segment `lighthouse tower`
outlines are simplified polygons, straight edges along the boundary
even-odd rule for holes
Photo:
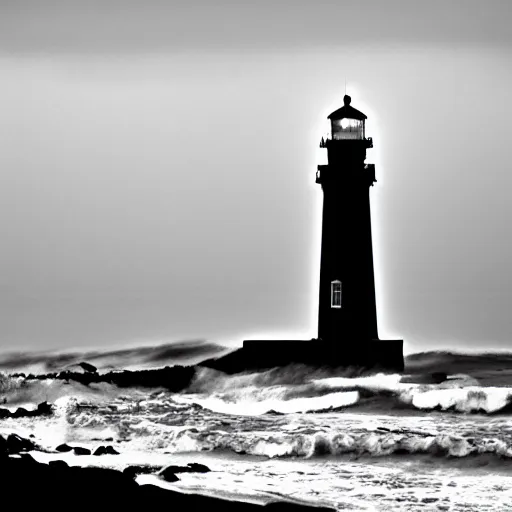
[[[323,206],[319,296],[318,338],[327,343],[340,359],[356,364],[379,363],[389,357],[396,360],[396,352],[402,349],[402,341],[380,342],[378,336],[369,191],[376,181],[374,164],[366,163],[366,150],[373,147],[372,137],[366,137],[365,122],[368,116],[351,106],[351,96],[344,95],[344,106],[327,116],[331,124],[331,135],[321,141],[320,146],[326,148],[328,165],[318,165],[316,182],[321,185],[323,192]]]
[[[327,149],[328,165],[318,165],[315,181],[322,186],[323,194],[323,207],[319,297],[318,337],[310,340],[245,340],[242,349],[210,363],[210,367],[233,373],[250,369],[283,366],[293,363],[340,367],[355,366],[398,372],[404,371],[403,340],[380,340],[378,336],[370,208],[370,188],[375,182],[375,166],[366,162],[366,150],[373,147],[373,140],[366,136],[365,125],[366,115],[351,106],[351,98],[345,95],[343,106],[328,116],[331,123],[331,134],[319,144]]]
[[[365,163],[367,149],[374,147],[372,138],[366,138],[365,127],[366,115],[351,106],[351,98],[345,94],[344,106],[327,116],[331,123],[331,136],[321,141],[321,147],[327,147],[328,164],[318,166],[316,182],[322,185],[324,199],[323,206],[318,328],[318,337],[325,340],[348,345],[353,341],[364,339],[378,339],[372,245],[369,190],[375,181],[375,165]]]

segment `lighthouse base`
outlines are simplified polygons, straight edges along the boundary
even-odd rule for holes
[[[200,364],[215,369],[231,374],[251,370],[265,369],[284,366],[295,363],[326,367],[359,367],[365,369],[392,373],[403,372],[404,368],[403,345],[403,340],[353,340],[350,344],[336,343],[315,339],[310,340],[245,340],[242,348],[217,359],[211,359]]]

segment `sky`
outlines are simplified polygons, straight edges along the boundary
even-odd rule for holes
[[[346,86],[352,105],[367,114],[367,134],[375,139],[366,161],[376,165],[377,184],[370,189],[379,333],[381,339],[403,338],[406,353],[435,349],[511,349],[512,257],[509,144],[511,140],[512,6],[509,1],[326,1],[270,1],[0,0],[0,350],[105,347],[200,338],[234,346],[249,338],[313,338],[317,333],[322,191],[315,183],[316,166],[326,159],[317,143],[328,128],[326,116],[341,105]]]

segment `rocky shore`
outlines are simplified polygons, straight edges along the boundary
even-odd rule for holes
[[[162,506],[170,510],[195,510],[202,511],[219,510],[229,512],[258,512],[263,510],[269,512],[334,512],[333,509],[314,507],[281,501],[260,505],[226,500],[212,497],[180,493],[149,484],[139,485],[135,480],[136,475],[148,472],[148,468],[130,466],[121,471],[96,467],[69,466],[64,460],[55,460],[47,464],[37,462],[29,452],[40,448],[31,440],[12,434],[6,438],[0,437],[0,475],[4,501],[9,495],[17,508],[28,509],[34,507],[45,509],[60,510],[80,509],[111,510],[114,506],[117,510],[130,509],[145,506]],[[157,476],[167,482],[179,481],[177,473],[190,472],[209,472],[208,468],[203,465],[191,463],[186,466],[169,466],[156,472]]]
[[[36,409],[32,410],[28,410],[22,407],[19,407],[13,412],[6,408],[0,408],[0,419],[11,418],[32,417],[49,415],[52,414],[52,405],[46,402],[41,402]]]
[[[101,374],[95,371],[75,372],[77,371],[64,371],[56,373],[52,373],[33,375],[35,374],[13,373],[11,377],[21,377],[28,381],[33,380],[56,379],[67,381],[71,380],[86,385],[103,382],[113,384],[119,387],[131,387],[164,388],[172,392],[178,392],[189,386],[197,370],[192,366],[165,366],[167,367],[157,369],[133,371],[125,370],[105,373]]]

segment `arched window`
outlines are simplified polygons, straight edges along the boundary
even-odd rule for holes
[[[342,306],[342,285],[341,281],[337,280],[333,280],[335,281],[331,281],[331,308],[341,308]]]

